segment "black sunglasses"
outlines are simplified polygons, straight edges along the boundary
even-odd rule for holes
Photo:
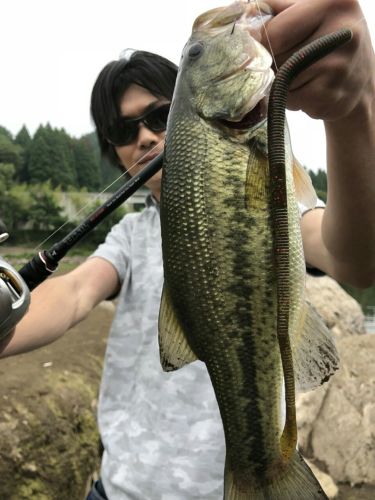
[[[106,140],[114,146],[124,146],[133,143],[137,138],[139,130],[139,124],[142,123],[149,129],[154,132],[160,132],[166,129],[168,115],[170,107],[170,103],[166,103],[145,113],[145,114],[136,118],[129,118],[121,117],[115,121],[112,125],[109,126],[105,134]]]

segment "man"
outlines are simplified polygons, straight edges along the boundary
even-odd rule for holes
[[[98,420],[104,448],[100,483],[95,486],[89,498],[173,500],[208,499],[216,500],[222,497],[222,482],[225,452],[222,427],[212,388],[203,363],[196,362],[172,374],[161,373],[157,337],[157,322],[163,273],[162,267],[158,205],[160,194],[160,172],[147,183],[152,194],[143,213],[130,214],[115,226],[93,256],[67,275],[47,280],[33,292],[30,310],[3,349],[3,356],[24,352],[52,342],[84,317],[102,300],[118,296],[118,306],[108,342],[100,397]],[[301,225],[307,263],[340,280],[359,286],[368,286],[375,280],[374,191],[375,124],[371,119],[375,111],[375,64],[369,35],[357,2],[346,0],[296,0],[269,0],[277,16],[267,24],[267,34],[278,65],[294,50],[311,39],[347,24],[354,32],[353,41],[298,77],[293,85],[289,106],[294,109],[302,109],[314,117],[324,119],[327,133],[329,196],[326,210],[313,210],[303,215]],[[99,76],[93,90],[92,109],[102,153],[133,174],[163,149],[166,105],[171,99],[176,71],[170,63],[159,56],[136,52],[128,60],[109,63]]]

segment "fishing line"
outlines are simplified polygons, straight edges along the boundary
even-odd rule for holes
[[[140,158],[128,169],[124,170],[124,172],[107,186],[91,200],[89,201],[82,207],[76,212],[66,221],[59,227],[55,230],[46,238],[38,244],[32,251],[36,251],[43,245],[47,242],[55,235],[64,227],[71,222],[88,207],[92,205],[99,199],[102,194],[106,193],[106,191],[123,177],[127,174],[131,172],[146,156],[160,146],[160,145],[164,140],[159,141],[153,148],[149,150]]]
[[[275,67],[278,72],[279,69],[276,60],[270,41],[268,34],[268,30],[266,28],[266,24],[263,19],[262,11],[260,8],[259,1],[257,0],[255,0],[256,5],[258,10],[258,12],[260,15],[261,21],[267,40],[271,56],[273,60]]]

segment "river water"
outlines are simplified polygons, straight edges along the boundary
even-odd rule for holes
[[[365,324],[366,332],[369,333],[375,333],[375,306],[369,306],[366,308],[365,315]]]

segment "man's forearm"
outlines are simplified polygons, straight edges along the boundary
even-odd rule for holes
[[[325,123],[327,147],[328,198],[322,226],[322,235],[325,246],[340,268],[339,273],[343,273],[342,279],[352,281],[351,276],[355,275],[355,279],[361,286],[369,286],[375,281],[375,87],[373,92],[364,99],[350,115],[340,120]]]
[[[31,295],[31,301],[29,310],[25,317],[20,321],[13,332],[7,337],[3,341],[0,345],[0,357],[4,357],[29,351],[50,343],[58,339],[75,322],[76,309],[76,305],[71,301],[75,294],[69,293],[69,288],[62,278],[53,278],[48,280],[38,287],[34,291]],[[64,285],[60,287],[58,283],[60,281]]]
[[[116,269],[105,259],[93,257],[89,259],[68,274],[55,278],[50,278],[37,287],[31,294],[31,304],[28,312],[18,324],[14,332],[5,338],[0,347],[0,358],[29,351],[50,343],[62,336],[67,330],[86,317],[91,310],[101,301],[117,292],[119,288],[119,279]]]

